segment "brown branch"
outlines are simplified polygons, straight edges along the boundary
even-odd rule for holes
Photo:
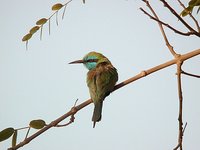
[[[177,54],[174,50],[170,43],[169,42],[164,30],[162,25],[163,23],[162,21],[162,23],[159,21],[158,22],[158,24],[164,39],[167,46],[169,50],[173,56],[176,56]],[[155,18],[152,16],[145,11],[141,8],[139,9],[141,10],[147,15],[151,18],[155,20],[160,20],[159,18],[153,9],[150,4],[147,0],[143,0],[146,4],[147,6],[153,14],[155,17]],[[170,27],[173,29],[171,26]],[[169,25],[168,26],[169,28]]]
[[[180,17],[180,16],[168,3],[164,0],[160,0],[164,5],[166,7],[170,10],[172,14],[174,14],[175,17],[179,19],[177,20],[180,20],[185,27],[189,29],[189,31],[193,32],[194,34],[195,35],[199,37],[200,37],[200,33],[198,32],[194,29],[186,22],[184,21],[182,17]]]
[[[179,56],[181,57],[175,58],[173,59],[164,63],[149,69],[145,71],[143,71],[135,76],[124,81],[116,85],[113,91],[115,91],[133,82],[150,74],[165,68],[175,64],[178,62],[176,61],[184,61],[200,54],[200,49],[196,49],[198,50],[195,50],[186,54]],[[34,139],[49,129],[56,126],[59,123],[68,117],[74,115],[83,108],[87,106],[93,102],[91,101],[93,100],[89,99],[84,102],[78,105],[79,106],[72,107],[72,109],[68,112],[60,117],[53,121],[49,124],[26,139],[15,146],[10,148],[7,149],[9,150],[16,150],[23,146],[27,144]]]
[[[114,91],[124,86],[137,80],[150,74],[165,68],[175,64],[178,62],[176,61],[184,61],[200,54],[200,49],[196,49],[198,50],[195,50],[191,52],[181,55],[178,57],[169,61],[154,67],[147,70],[143,71],[135,76],[122,82],[115,86],[114,90],[112,91]]]
[[[190,11],[189,15],[195,23],[198,31],[200,34],[200,27],[197,20],[195,18]],[[185,9],[186,9],[185,5],[180,1],[182,0],[177,0],[184,10]]]
[[[194,74],[188,73],[182,70],[181,73],[186,75],[198,78],[200,78],[200,75],[196,75]]]
[[[176,150],[179,148],[181,149],[179,150],[182,150],[183,132],[184,131],[183,128],[183,120],[182,115],[183,117],[182,113],[183,115],[183,99],[182,92],[181,77],[181,67],[183,62],[181,60],[177,62],[177,75],[178,87],[179,103],[179,115],[178,119],[179,123],[179,130],[178,141],[178,145],[173,149]]]

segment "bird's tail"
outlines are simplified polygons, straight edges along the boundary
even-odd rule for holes
[[[95,104],[94,107],[93,115],[92,119],[93,123],[93,129],[95,126],[96,122],[99,122],[101,119],[102,114],[101,116],[102,112],[103,102],[99,102]]]

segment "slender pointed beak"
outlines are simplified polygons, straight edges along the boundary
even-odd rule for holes
[[[78,60],[71,62],[68,64],[73,64],[80,63],[84,63],[84,61],[82,60]]]

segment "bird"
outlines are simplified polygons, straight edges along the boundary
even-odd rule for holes
[[[107,57],[106,58],[103,54],[93,51],[91,52],[90,52],[83,57],[83,59],[74,61],[69,63],[70,64],[79,64],[81,63],[89,70],[87,74],[87,79],[86,79],[89,90],[90,96],[94,104],[94,109],[92,118],[93,124],[93,128],[95,128],[95,123],[101,121],[102,116],[102,112],[103,102],[105,98],[106,97],[113,91],[117,81],[118,81],[118,75],[117,70],[112,64]]]

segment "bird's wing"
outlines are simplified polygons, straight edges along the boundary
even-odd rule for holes
[[[108,96],[113,89],[118,79],[118,77],[116,69],[112,67],[113,68],[109,67],[109,68],[106,67],[102,69],[105,71],[103,71],[96,76],[96,88],[97,86],[96,90],[98,99],[102,101],[104,100],[106,96]]]

